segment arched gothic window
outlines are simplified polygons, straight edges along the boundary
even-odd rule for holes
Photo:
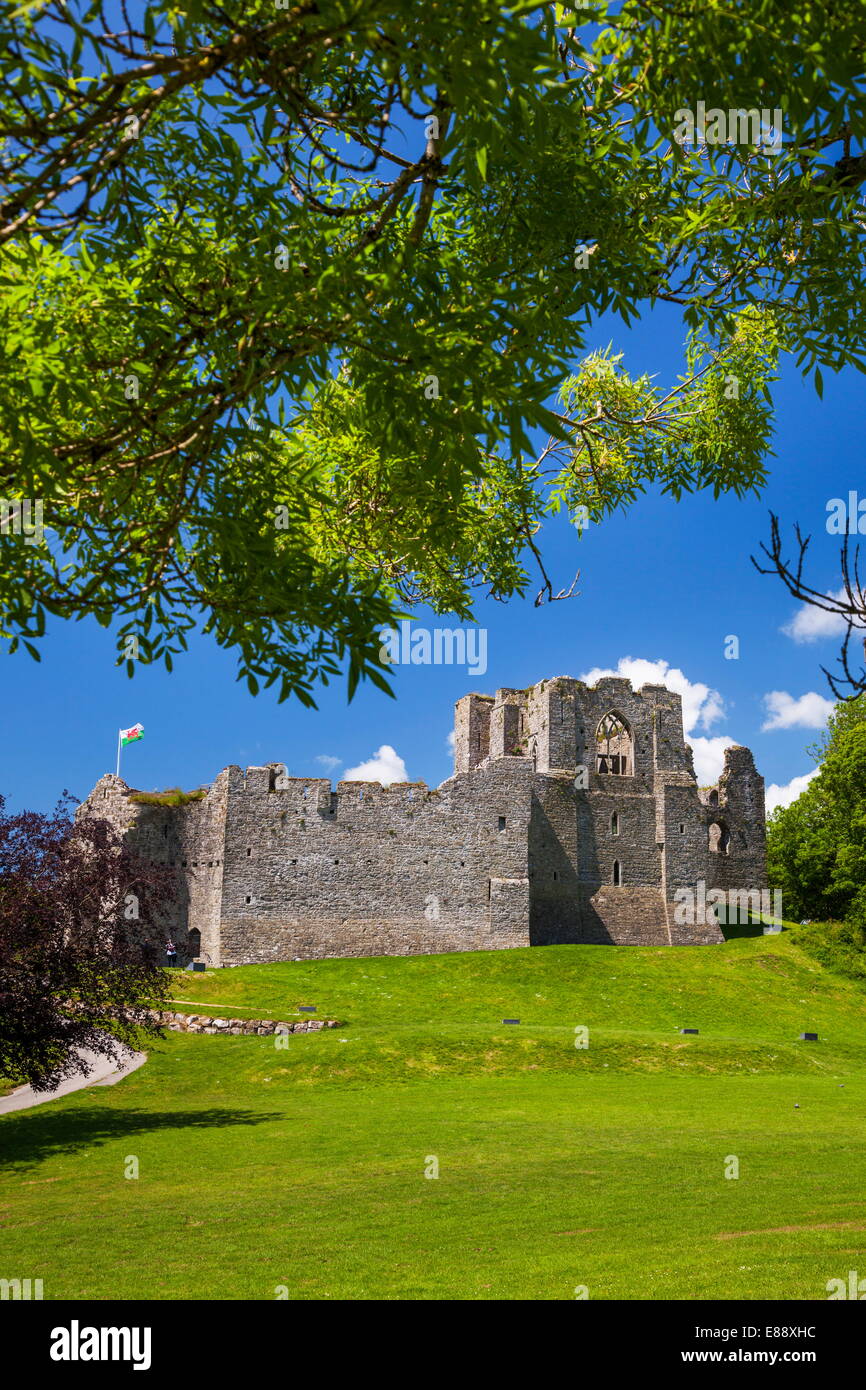
[[[632,775],[633,771],[632,750],[632,739],[628,727],[623,719],[611,711],[600,722],[596,733],[597,753],[596,771],[603,774]]]

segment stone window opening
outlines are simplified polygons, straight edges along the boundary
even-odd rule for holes
[[[250,895],[246,895],[245,900],[246,904],[250,904],[252,900]]]
[[[710,852],[728,855],[730,847],[730,834],[727,828],[722,822],[715,821],[710,824],[708,831],[708,848]]]
[[[200,930],[193,928],[188,933],[188,952],[191,958],[199,957],[201,953],[201,935]]]
[[[506,827],[506,818],[503,816],[498,816],[498,831],[504,831]]]
[[[619,860],[615,860],[613,864],[613,886],[621,886],[621,866]]]
[[[685,827],[684,823],[680,823],[679,826],[679,833],[684,835],[685,831]]]
[[[631,734],[625,721],[617,714],[610,712],[599,723],[596,734],[597,753],[596,760],[596,771],[601,774],[610,775],[632,775],[633,771]]]
[[[247,847],[246,853],[247,857],[251,857],[251,847]]]
[[[553,881],[557,881],[558,877],[558,875],[557,871],[553,871]]]
[[[709,792],[708,804],[711,806],[718,806],[719,802],[719,794],[717,790],[713,790]]]
[[[620,831],[619,814],[615,811],[611,814],[610,825],[611,836],[619,836]]]

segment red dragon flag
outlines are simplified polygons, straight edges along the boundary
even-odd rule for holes
[[[121,748],[138,741],[142,739],[144,731],[144,727],[141,723],[137,723],[130,728],[119,730],[118,738],[117,757],[117,775],[120,776],[120,758]]]

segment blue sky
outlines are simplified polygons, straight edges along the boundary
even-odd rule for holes
[[[455,701],[467,691],[526,686],[548,676],[616,669],[628,658],[666,664],[641,678],[670,680],[683,694],[701,782],[717,776],[724,740],[750,745],[766,782],[783,788],[814,768],[806,751],[823,725],[831,696],[819,665],[833,666],[839,643],[838,633],[799,643],[782,631],[798,608],[777,578],[758,576],[748,558],[769,535],[768,510],[779,512],[790,537],[794,520],[813,535],[810,581],[823,589],[839,587],[838,539],[826,533],[827,501],[857,489],[866,497],[861,433],[866,411],[866,380],[854,371],[826,378],[823,401],[788,361],[775,391],[777,422],[770,483],[760,499],[713,498],[709,492],[675,503],[656,494],[641,498],[630,510],[584,532],[582,539],[565,520],[548,525],[542,537],[545,561],[557,587],[568,588],[579,567],[578,597],[535,609],[535,586],[523,601],[477,603],[476,621],[487,630],[487,672],[473,676],[457,666],[407,666],[395,668],[396,700],[365,687],[348,706],[344,683],[322,691],[317,712],[288,701],[280,706],[270,691],[254,697],[237,681],[232,656],[200,638],[169,674],[161,668],[140,668],[131,682],[117,666],[113,635],[91,622],[50,625],[40,665],[22,653],[0,656],[0,717],[4,734],[1,788],[9,809],[49,809],[65,787],[83,798],[101,774],[114,770],[117,729],[141,721],[145,740],[123,752],[122,775],[143,789],[203,785],[225,765],[285,761],[292,776],[341,775],[370,761],[385,746],[380,764],[435,786],[452,772],[447,742]],[[661,309],[626,332],[617,321],[603,324],[587,345],[587,351],[613,340],[631,373],[656,372],[671,385],[682,364],[682,330],[675,314]],[[458,625],[455,620],[420,612],[415,622],[432,628]],[[725,659],[725,638],[739,637],[739,659]]]

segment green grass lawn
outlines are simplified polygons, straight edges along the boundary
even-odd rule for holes
[[[827,1298],[826,1282],[866,1265],[866,991],[821,966],[784,935],[684,949],[557,947],[425,957],[303,962],[176,976],[177,1007],[224,1016],[294,1018],[301,1003],[347,1026],[290,1038],[284,1051],[270,1038],[171,1035],[151,1048],[148,1064],[113,1088],[97,1088],[0,1120],[2,1277],[42,1278],[47,1298],[274,1298],[283,1285],[291,1298],[570,1299],[585,1285],[591,1298]],[[574,1048],[576,1026],[589,1028],[589,1048]],[[724,1178],[731,1155],[739,1159],[739,1179]],[[806,1029],[821,1034],[817,1045],[796,1040]],[[139,1178],[124,1177],[135,1158]],[[437,1159],[439,1178],[424,1177]]]

